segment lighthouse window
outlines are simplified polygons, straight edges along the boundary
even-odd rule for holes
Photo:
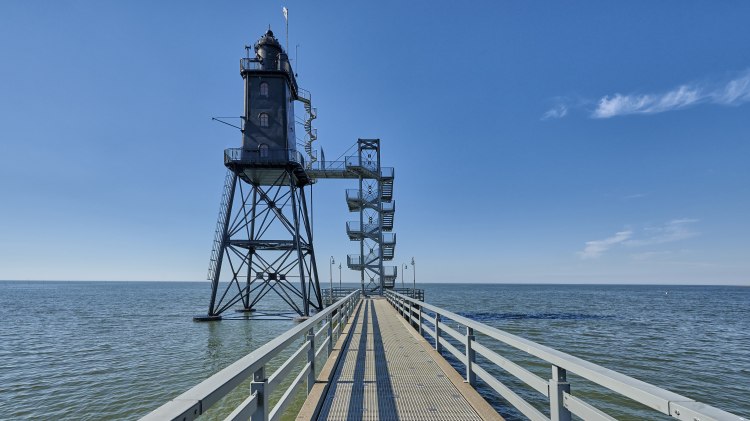
[[[259,123],[261,127],[268,127],[269,125],[269,117],[267,113],[261,113],[259,116]]]
[[[269,96],[268,83],[264,82],[263,81],[260,85],[260,95],[266,97],[268,97]]]
[[[267,158],[268,156],[268,145],[264,144],[260,144],[259,147],[259,154],[261,158]]]

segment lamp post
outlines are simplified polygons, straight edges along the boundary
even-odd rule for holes
[[[404,288],[404,273],[408,267],[407,264],[403,264],[402,270],[402,274],[401,279],[402,277],[402,288]]]
[[[339,280],[339,286],[341,289],[342,285],[342,265],[343,264],[339,263],[339,271],[340,275]]]
[[[413,271],[413,295],[417,294],[416,293],[416,289],[415,272],[415,262],[414,257],[412,257],[411,262],[412,267]]]
[[[330,257],[329,272],[330,293],[331,302],[330,300],[330,302],[331,306],[333,303],[333,293],[332,272],[332,267],[334,263],[335,265],[335,261],[333,256]]]

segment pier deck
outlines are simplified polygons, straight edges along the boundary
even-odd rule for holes
[[[354,330],[342,338],[315,386],[297,419],[340,420],[503,420],[476,391],[464,382],[461,376],[413,329],[405,322],[385,299],[362,299],[349,328]]]

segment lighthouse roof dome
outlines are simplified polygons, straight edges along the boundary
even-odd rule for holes
[[[263,46],[275,47],[276,48],[281,49],[281,45],[277,39],[274,35],[270,27],[265,34],[259,38],[255,46],[256,50],[260,47]]]

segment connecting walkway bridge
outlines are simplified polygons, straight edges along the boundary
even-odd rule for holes
[[[595,407],[595,394],[578,394],[567,373],[575,374],[576,381],[594,384],[606,392],[597,396],[617,397],[618,402],[628,403],[619,414],[625,419],[674,419],[690,421],[748,421],[746,419],[511,334],[471,320],[440,308],[392,291],[386,291],[385,296],[363,297],[355,291],[147,415],[142,420],[192,420],[208,412],[210,419],[267,421],[285,419],[308,420],[503,420],[475,389],[481,381],[485,395],[489,391],[502,398],[504,408],[513,408],[514,416],[535,420],[561,421],[575,419],[610,421],[617,419]],[[522,367],[499,353],[504,346],[540,359],[536,367]],[[218,409],[231,414],[226,416],[208,409],[232,393],[242,395],[236,407]],[[538,375],[540,364],[552,368],[548,381]],[[456,368],[442,357],[450,353],[458,363]],[[304,403],[299,402],[303,384],[307,385]],[[525,392],[518,389],[519,384],[526,388]]]

